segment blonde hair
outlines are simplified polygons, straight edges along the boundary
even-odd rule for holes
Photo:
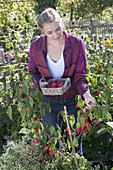
[[[63,26],[62,20],[60,16],[55,9],[52,8],[48,8],[46,9],[42,12],[38,18],[38,25],[41,30],[43,28],[43,24],[48,23],[50,23],[54,21],[58,21],[58,22],[62,23]]]

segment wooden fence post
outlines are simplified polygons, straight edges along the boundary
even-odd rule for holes
[[[91,19],[90,21],[91,33],[91,34],[95,34],[96,36],[96,20],[95,19]]]
[[[94,49],[96,49],[96,34],[93,34],[92,36],[94,44]]]

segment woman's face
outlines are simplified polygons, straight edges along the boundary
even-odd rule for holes
[[[54,21],[50,23],[43,24],[43,31],[46,35],[49,41],[50,40],[55,41],[55,42],[60,40],[61,38],[62,40],[63,34],[63,27],[61,23],[57,21]]]

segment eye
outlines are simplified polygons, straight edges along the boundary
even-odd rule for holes
[[[52,34],[52,32],[50,31],[48,32],[46,33],[48,34]]]
[[[61,27],[59,27],[55,30],[57,31],[61,30]]]

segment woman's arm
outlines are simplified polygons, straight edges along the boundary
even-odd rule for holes
[[[83,96],[88,109],[90,109],[93,107],[89,104],[93,103],[92,104],[94,107],[96,104],[96,100],[91,96],[87,80],[86,79],[86,75],[87,71],[86,66],[87,65],[86,60],[86,52],[85,45],[82,39],[81,40],[79,48],[79,54],[76,67],[75,74],[75,83],[78,91],[81,96]]]
[[[31,43],[29,54],[28,61],[28,73],[32,75],[33,79],[33,80],[38,88],[40,89],[39,82],[40,78],[41,80],[41,75],[37,67],[36,68],[36,64],[34,60],[35,54],[33,53],[33,49],[34,49]]]

